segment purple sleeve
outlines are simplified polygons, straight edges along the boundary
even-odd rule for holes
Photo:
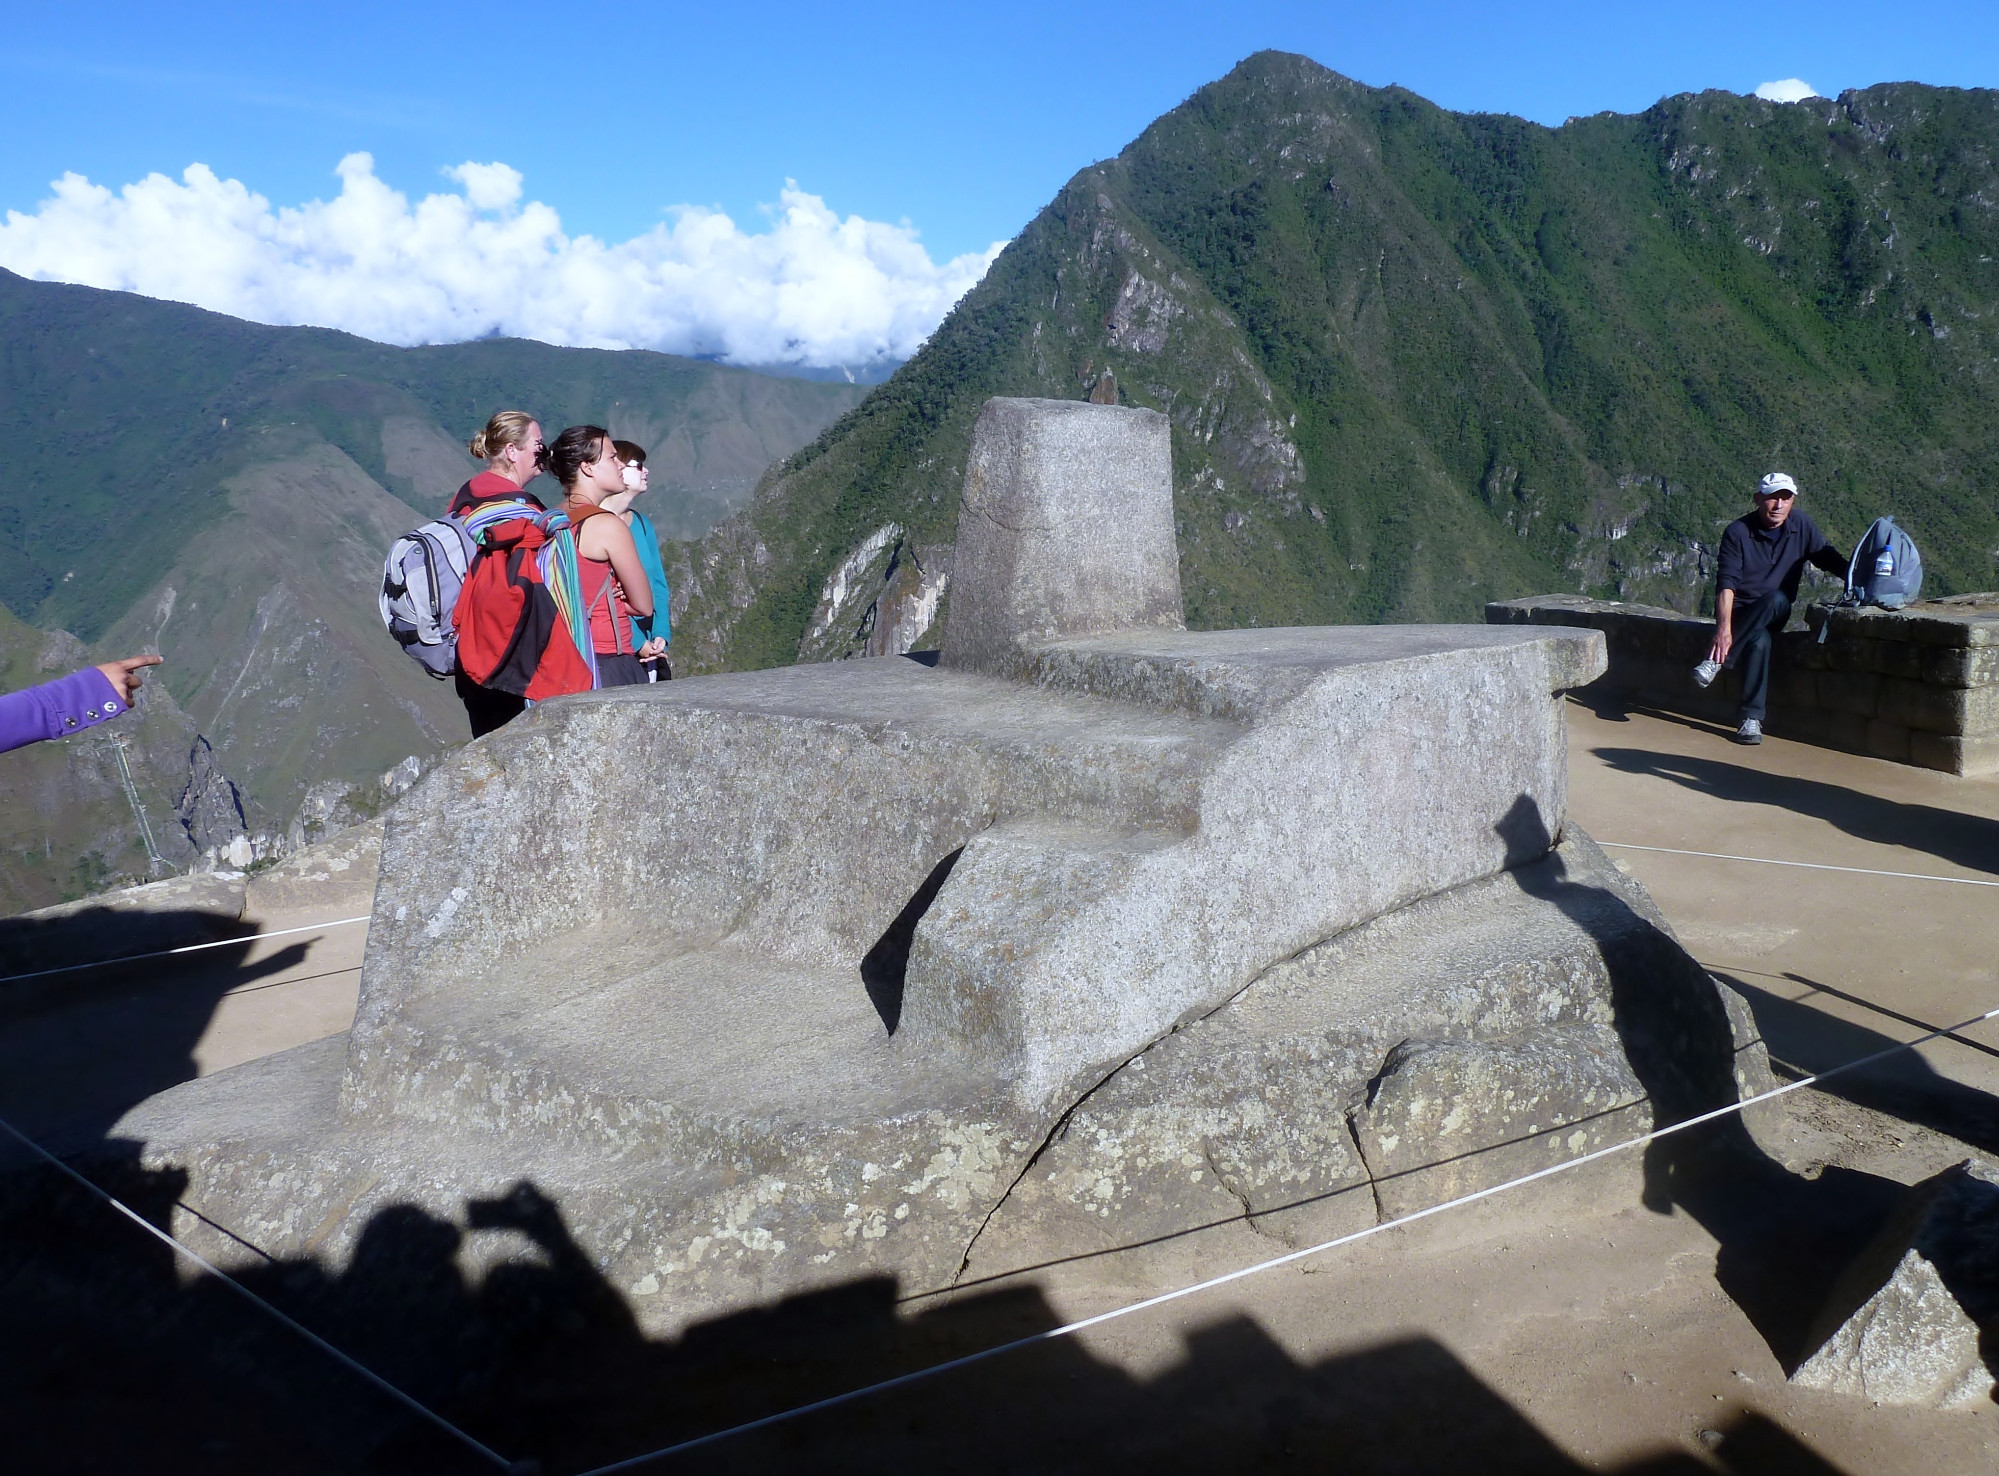
[[[0,695],[0,752],[89,728],[125,712],[126,705],[104,673],[92,666],[70,675],[23,691]]]

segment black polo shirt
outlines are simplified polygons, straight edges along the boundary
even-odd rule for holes
[[[1829,572],[1845,576],[1848,563],[1805,512],[1794,508],[1786,522],[1775,530],[1762,526],[1759,512],[1752,512],[1727,525],[1719,546],[1717,590],[1736,590],[1738,604],[1750,602],[1780,588],[1789,600],[1796,602],[1803,566],[1808,561]]]

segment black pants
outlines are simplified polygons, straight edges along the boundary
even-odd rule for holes
[[[627,685],[646,684],[647,678],[643,665],[635,654],[595,652],[601,687],[606,688]]]
[[[480,686],[461,671],[454,674],[456,691],[466,710],[471,729],[471,736],[476,739],[504,725],[525,710],[526,698]]]
[[[1731,624],[1733,642],[1728,663],[1739,672],[1741,680],[1740,718],[1761,721],[1766,713],[1773,636],[1784,628],[1792,609],[1791,600],[1779,589],[1734,609]]]

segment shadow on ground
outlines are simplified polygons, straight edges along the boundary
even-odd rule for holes
[[[307,1262],[273,1264],[244,1276],[248,1285],[511,1459],[533,1459],[549,1476],[586,1469],[1057,1325],[1057,1313],[1033,1287],[985,1293],[914,1317],[898,1314],[893,1283],[875,1279],[704,1324],[673,1341],[650,1341],[568,1236],[557,1208],[527,1184],[468,1207],[466,1229],[405,1208],[378,1214],[343,1273]],[[1411,1338],[1309,1364],[1293,1360],[1249,1319],[1229,1315],[1190,1332],[1182,1361],[1150,1379],[1139,1379],[1062,1339],[656,1464],[656,1471],[912,1469],[987,1472],[1099,1470],[1581,1473],[1585,1470],[1437,1342]],[[13,1471],[470,1472],[494,1469],[398,1407],[210,1279],[181,1284],[166,1250],[50,1171],[6,1175],[0,1206],[0,1340],[36,1352],[0,1389]],[[1835,1469],[1769,1420],[1740,1413],[1711,1432],[1721,1470],[1827,1473]],[[128,1164],[99,1166],[106,1184],[157,1222],[182,1188],[177,1176],[145,1174]],[[539,1254],[468,1282],[454,1258],[466,1235],[525,1236]],[[1715,1469],[1690,1455],[1666,1451],[1620,1471],[1694,1474]]]
[[[1862,1069],[1839,1074],[1816,1089],[1874,1111],[1941,1132],[1983,1152],[1999,1156],[1999,1098],[1940,1074],[1915,1051],[1905,1051]],[[1776,1068],[1793,1078],[1813,1075],[1886,1051],[1898,1043],[1895,1038],[1832,1015],[1806,1000],[1792,1000],[1725,971],[1715,973],[1749,1002]],[[1868,1002],[1796,974],[1785,976],[1802,986],[1865,1006]],[[1924,1032],[1938,1028],[1932,1023],[1885,1011],[1891,1017]],[[1966,1038],[1961,1045],[1976,1052],[1992,1052],[1992,1048]]]
[[[405,1205],[374,1215],[345,1267],[277,1260],[242,1274],[246,1286],[504,1455],[556,1476],[590,1468],[1049,1329],[1062,1319],[1035,1286],[984,1289],[912,1314],[888,1280],[869,1280],[701,1324],[675,1340],[647,1339],[625,1301],[572,1239],[558,1206],[526,1182],[468,1205],[461,1225]],[[1244,1317],[1229,1314],[1190,1331],[1179,1363],[1140,1378],[1065,1338],[715,1445],[647,1469],[973,1472],[1147,1470],[1581,1473],[1584,1469],[1438,1342],[1418,1337],[1301,1363]],[[0,1341],[12,1366],[0,1383],[0,1419],[12,1472],[447,1472],[493,1469],[212,1279],[187,1276],[169,1250],[51,1169],[0,1172]],[[1901,1195],[1901,1185],[1832,1171],[1807,1181],[1765,1157],[1736,1122],[1662,1143],[1647,1162],[1648,1203],[1685,1206],[1722,1241],[1719,1278],[1788,1363],[1829,1281]],[[49,1082],[93,1053],[133,1052],[102,1080],[127,1082],[121,1092],[82,1087],[63,1107],[68,1123],[98,1132],[88,1171],[155,1225],[165,1227],[186,1178],[139,1167],[138,1146],[101,1137],[127,1105],[194,1074],[190,1052],[220,994],[287,958],[244,969],[233,947],[197,988],[153,977],[158,1002],[82,1011],[75,1032],[47,1036]],[[1684,1062],[1728,1060],[1727,1018],[1684,1005],[1702,992],[1658,988],[1656,951],[1610,960],[1619,1028],[1666,1121],[1734,1096],[1732,1078]],[[1671,1450],[1619,1468],[1627,1473],[1833,1471],[1785,1430],[1752,1412],[1717,1421],[1706,1458]],[[521,1254],[476,1279],[461,1268],[469,1238],[513,1236]],[[1600,909],[1603,892],[1553,873],[1529,884],[1560,905]],[[1518,816],[1520,854],[1533,852],[1538,813]]]
[[[198,1074],[193,1052],[223,996],[301,963],[309,944],[303,940],[253,964],[244,962],[254,943],[245,925],[197,910],[144,913],[96,907],[58,920],[6,919],[0,938],[10,974],[28,974],[0,984],[0,1116],[59,1152],[101,1141],[116,1120],[136,1104]],[[115,961],[192,942],[217,945],[176,957],[62,968],[78,957]],[[0,1168],[19,1161],[11,1144],[0,1141]]]
[[[1999,875],[1999,821],[1973,814],[1889,799],[1837,784],[1773,773],[1746,764],[1635,748],[1599,747],[1592,751],[1618,772],[1665,778],[1696,792],[1734,803],[1768,805],[1824,821],[1856,838],[1928,854],[1963,867]]]
[[[1882,1229],[1909,1191],[1896,1180],[1831,1166],[1811,1178],[1794,1172],[1765,1152],[1738,1113],[1655,1140],[1645,1149],[1644,1201],[1655,1212],[1685,1209],[1718,1243],[1716,1281],[1753,1324],[1788,1374],[1814,1351],[1807,1338],[1837,1279]],[[1619,1038],[1662,1126],[1687,1121],[1739,1101],[1731,1024],[1703,968],[1650,924],[1603,949]],[[1827,1090],[1979,1146],[1988,1145],[1999,1102],[1975,1089],[1945,1083],[1916,1058],[1905,1056],[1871,1070],[1834,1078]],[[1525,866],[1513,873],[1525,891],[1556,904],[1584,927],[1606,902],[1606,888],[1568,879],[1558,858],[1553,866]],[[1813,1052],[1800,1074],[1846,1064],[1894,1043],[1867,1030],[1829,1028],[1812,1032]],[[1804,1024],[1765,991],[1743,990],[1733,979],[1717,976],[1745,995],[1767,1047],[1781,1066]],[[1529,856],[1547,831],[1539,812],[1525,796],[1499,828],[1511,852]],[[1891,1084],[1912,1078],[1922,1090],[1902,1092]],[[1999,1375],[1999,1348],[1989,1356]]]

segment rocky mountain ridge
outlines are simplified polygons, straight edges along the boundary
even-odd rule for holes
[[[1083,169],[1021,233],[915,357],[853,411],[766,476],[750,505],[687,553],[676,594],[689,669],[752,668],[866,650],[889,579],[920,565],[938,622],[972,417],[988,396],[1111,397],[1171,416],[1183,585],[1195,626],[1473,618],[1487,600],[1561,589],[1698,609],[1711,582],[1714,546],[1761,471],[1780,464],[1802,478],[1813,514],[1841,541],[1890,512],[1916,535],[1938,593],[1990,586],[1999,542],[1999,93],[1896,84],[1788,105],[1718,93],[1669,98],[1638,116],[1598,115],[1551,130],[1508,116],[1450,114],[1401,89],[1370,89],[1299,57],[1262,52],[1157,121],[1116,158]]]

